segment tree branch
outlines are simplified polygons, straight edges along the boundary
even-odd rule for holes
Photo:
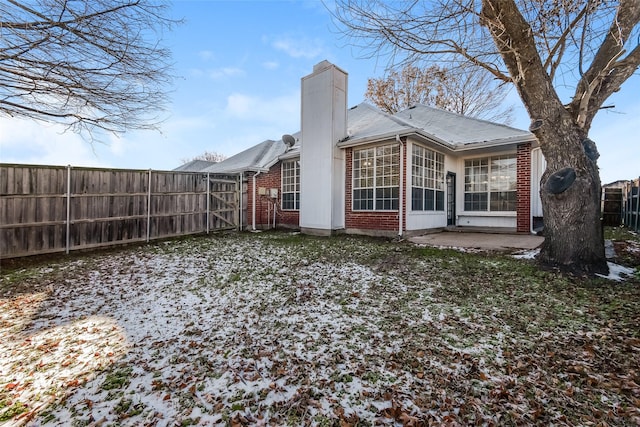
[[[168,60],[169,52],[149,36],[177,23],[160,16],[165,5],[154,0],[133,0],[129,1],[95,0],[88,2],[52,2],[37,0],[25,3],[15,0],[6,0],[0,5],[3,33],[0,43],[0,113],[9,116],[23,116],[39,120],[60,123],[78,132],[90,131],[92,127],[118,133],[131,129],[150,129],[160,124],[156,114],[161,111],[166,101],[165,86],[171,82]]]

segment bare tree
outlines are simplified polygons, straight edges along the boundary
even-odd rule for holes
[[[0,115],[11,117],[23,117],[46,122],[59,123],[76,132],[89,135],[96,129],[119,133],[129,130],[155,128],[160,120],[159,114],[166,102],[166,85],[172,81],[169,72],[170,52],[160,45],[163,30],[169,30],[175,22],[163,17],[166,7],[161,2],[149,0],[36,0],[27,1],[2,0],[0,4]]]
[[[226,159],[225,155],[215,152],[205,151],[205,152],[192,158],[185,158],[181,159],[183,164],[196,160],[201,160],[218,163]]]
[[[373,103],[383,110],[391,114],[416,104],[425,104],[472,117],[509,124],[513,121],[513,106],[504,107],[503,103],[508,93],[508,87],[503,84],[495,84],[495,80],[492,75],[485,70],[474,67],[464,66],[453,69],[448,69],[439,65],[433,65],[422,68],[412,64],[402,66],[401,71],[391,70],[385,78],[369,78],[365,98]]]
[[[420,61],[464,61],[491,72],[495,78],[514,84],[532,121],[530,129],[537,137],[547,162],[547,169],[542,177],[541,194],[545,225],[545,239],[538,262],[586,274],[608,272],[600,220],[600,201],[601,185],[596,161],[599,155],[595,143],[588,138],[591,123],[607,98],[635,73],[640,63],[640,0],[453,0],[396,2],[347,0],[337,0],[334,15],[353,43],[362,46],[369,55],[389,54],[391,62]],[[564,91],[572,92],[564,102],[560,95]]]

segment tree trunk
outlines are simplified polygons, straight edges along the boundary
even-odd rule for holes
[[[603,232],[601,221],[601,185],[598,169],[596,164],[597,152],[593,143],[589,141],[578,126],[566,119],[561,120],[537,135],[547,162],[547,168],[541,180],[540,193],[543,209],[545,238],[538,260],[542,265],[556,267],[575,274],[608,274],[608,268],[605,255]],[[568,187],[563,191],[558,191],[569,183]],[[574,172],[575,180],[570,183]]]
[[[596,162],[598,155],[595,143],[587,139],[587,130],[567,110],[560,100],[551,80],[540,59],[531,27],[521,14],[514,0],[483,0],[481,19],[490,31],[532,121],[531,131],[536,135],[547,163],[547,168],[541,180],[541,198],[543,209],[545,239],[538,260],[541,264],[556,267],[578,274],[608,273],[608,269],[604,249],[603,232],[600,219],[600,198],[601,190],[599,174]]]

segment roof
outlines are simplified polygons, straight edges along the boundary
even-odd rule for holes
[[[394,116],[403,119],[408,123],[420,128],[435,138],[442,140],[454,146],[502,141],[516,140],[518,139],[527,140],[535,138],[531,132],[488,121],[466,116],[440,109],[420,104],[397,113]]]
[[[362,103],[349,110],[348,123],[348,139],[340,143],[339,146],[348,147],[386,138],[396,135],[400,136],[417,135],[446,147],[452,151],[523,142],[535,141],[535,136],[530,132],[499,124],[462,115],[421,104],[416,105],[392,115],[385,113],[366,103]]]
[[[602,185],[603,188],[623,188],[626,184],[630,182],[629,180],[618,180],[613,182],[605,184]]]
[[[277,141],[271,140],[266,140],[261,143],[247,149],[218,163],[212,165],[204,170],[204,172],[219,173],[236,173],[246,171],[266,171],[282,157],[286,152],[293,151],[299,152],[299,144],[300,134],[298,133],[292,135],[296,140],[296,144],[291,148],[281,139]]]
[[[536,141],[535,136],[530,132],[483,120],[473,118],[420,104],[414,106],[393,115],[385,113],[364,101],[347,111],[348,137],[338,143],[338,147],[348,147],[403,136],[413,135],[440,145],[450,151],[460,151]],[[202,171],[216,173],[236,173],[246,171],[266,171],[279,160],[299,157],[301,132],[297,132],[293,134],[296,141],[293,147],[289,147],[281,140],[267,140],[207,168]]]
[[[190,172],[200,172],[209,167],[217,163],[216,162],[201,160],[192,160],[172,170],[175,171]]]

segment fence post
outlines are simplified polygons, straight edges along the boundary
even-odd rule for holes
[[[635,225],[634,230],[636,231],[640,231],[640,177],[638,177],[638,185],[636,188],[636,204]],[[633,200],[633,183],[631,185],[631,195],[632,199],[630,200]],[[633,205],[633,201],[631,203],[632,207]]]
[[[210,220],[210,172],[207,172],[207,189],[206,210],[206,234],[209,234]]]
[[[151,215],[151,184],[152,180],[151,179],[152,171],[153,170],[149,169],[148,174],[148,183],[147,206],[147,220],[146,241],[148,242],[150,241],[150,237]]]
[[[239,205],[238,214],[238,231],[242,231],[243,219],[243,189],[242,172],[238,172],[238,184],[237,188],[238,198],[238,207]]]
[[[66,246],[65,253],[69,255],[70,249],[70,212],[71,190],[71,165],[67,165],[67,178],[66,211]]]

